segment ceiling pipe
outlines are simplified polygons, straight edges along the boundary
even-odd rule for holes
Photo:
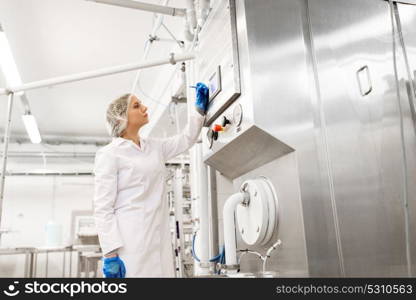
[[[8,158],[41,158],[45,157],[46,158],[94,158],[96,153],[94,152],[87,153],[71,152],[46,152],[32,151],[28,152],[24,151],[20,152],[16,151],[9,151],[7,157],[8,155]]]
[[[155,15],[154,17],[154,24],[150,34],[149,35],[149,39],[146,41],[145,46],[144,52],[142,58],[144,60],[146,60],[149,54],[154,41],[158,39],[156,39],[156,34],[159,29],[163,23],[163,15],[159,14],[155,19]],[[135,92],[136,88],[139,83],[142,70],[140,68],[136,73],[135,79],[134,79],[130,94],[135,94]],[[165,8],[170,0],[165,0],[163,4]]]
[[[69,136],[47,135],[42,137],[42,144],[55,145],[63,145],[67,144],[74,145],[83,145],[104,146],[111,142],[111,138],[89,137]],[[15,135],[9,139],[10,143],[19,144],[32,144],[30,140],[24,135]],[[4,140],[0,137],[0,142]]]
[[[39,172],[27,171],[29,172],[22,171],[18,172],[16,171],[12,171],[5,174],[8,176],[92,176],[95,174],[92,172],[79,171],[67,172],[61,172],[53,171]]]
[[[176,62],[180,62],[190,60],[195,58],[195,55],[192,53],[176,54],[176,55],[172,53],[168,59],[159,59],[135,63],[128,64],[96,70],[92,71],[69,75],[48,79],[29,83],[21,85],[16,87],[11,87],[7,89],[13,93],[17,93],[17,92],[48,87],[57,85],[89,79],[135,70],[148,68],[161,65],[169,64],[176,64]]]
[[[416,0],[394,0],[394,2],[405,4],[414,5],[416,5]],[[386,1],[390,1],[388,0],[383,0]]]
[[[85,0],[88,1],[95,2],[105,4],[135,9],[161,14],[173,16],[177,16],[182,17],[186,15],[186,10],[182,8],[177,8],[159,5],[156,5],[137,1],[127,0]]]
[[[186,0],[186,9],[182,8],[177,8],[171,7],[164,5],[157,5],[135,1],[129,0],[85,0],[87,1],[122,7],[136,9],[144,11],[151,12],[163,15],[185,17],[185,28],[184,33],[185,37],[188,41],[192,41],[194,37],[194,33],[197,26],[197,20],[194,0]]]
[[[210,0],[199,0],[199,15],[200,17],[198,21],[199,27],[202,28],[207,18],[210,11]]]
[[[197,26],[197,20],[195,6],[195,1],[193,0],[186,0],[186,15],[184,32],[185,38],[189,41],[193,41]]]

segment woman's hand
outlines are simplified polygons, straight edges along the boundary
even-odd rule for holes
[[[117,254],[113,257],[104,257],[103,262],[103,272],[106,278],[124,278],[126,273],[124,262],[119,258]]]
[[[204,83],[198,82],[194,88],[196,89],[196,103],[195,103],[197,110],[201,115],[205,115],[208,107],[209,101],[209,90],[207,86]]]

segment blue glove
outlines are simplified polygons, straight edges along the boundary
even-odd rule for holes
[[[205,115],[208,107],[209,101],[209,90],[207,86],[204,83],[198,82],[194,88],[196,89],[196,103],[195,103],[197,110],[201,115]]]
[[[117,256],[116,257],[104,258],[103,259],[103,272],[106,278],[124,278],[125,276],[126,271],[125,266],[122,260]]]

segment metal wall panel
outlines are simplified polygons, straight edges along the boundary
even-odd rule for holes
[[[312,66],[310,35],[308,30],[306,1],[293,0],[277,1],[266,1],[262,0],[260,5],[258,1],[245,1],[246,28],[247,32],[250,58],[249,67],[251,71],[251,83],[253,91],[253,115],[254,122],[290,146],[295,149],[303,210],[309,270],[311,276],[340,276],[340,270],[333,214],[330,199],[330,184],[325,165],[321,128],[316,91],[316,83]],[[275,264],[274,268],[279,269],[279,265]],[[283,215],[289,218],[283,210]],[[240,46],[239,51],[244,51]]]
[[[400,113],[396,96],[396,88],[392,65],[392,47],[390,14],[388,4],[382,1],[342,0],[309,1],[310,17],[317,68],[323,125],[323,132],[326,145],[328,172],[331,182],[331,198],[334,208],[335,223],[338,228],[338,245],[341,256],[342,276],[407,276],[406,245],[403,200],[403,190],[404,184],[402,146],[400,131]],[[365,91],[360,90],[360,86],[367,86]],[[360,74],[364,67],[366,74]]]

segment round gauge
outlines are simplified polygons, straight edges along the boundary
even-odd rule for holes
[[[233,122],[235,125],[237,127],[241,125],[243,115],[242,108],[241,104],[237,104],[234,108],[233,113]]]

